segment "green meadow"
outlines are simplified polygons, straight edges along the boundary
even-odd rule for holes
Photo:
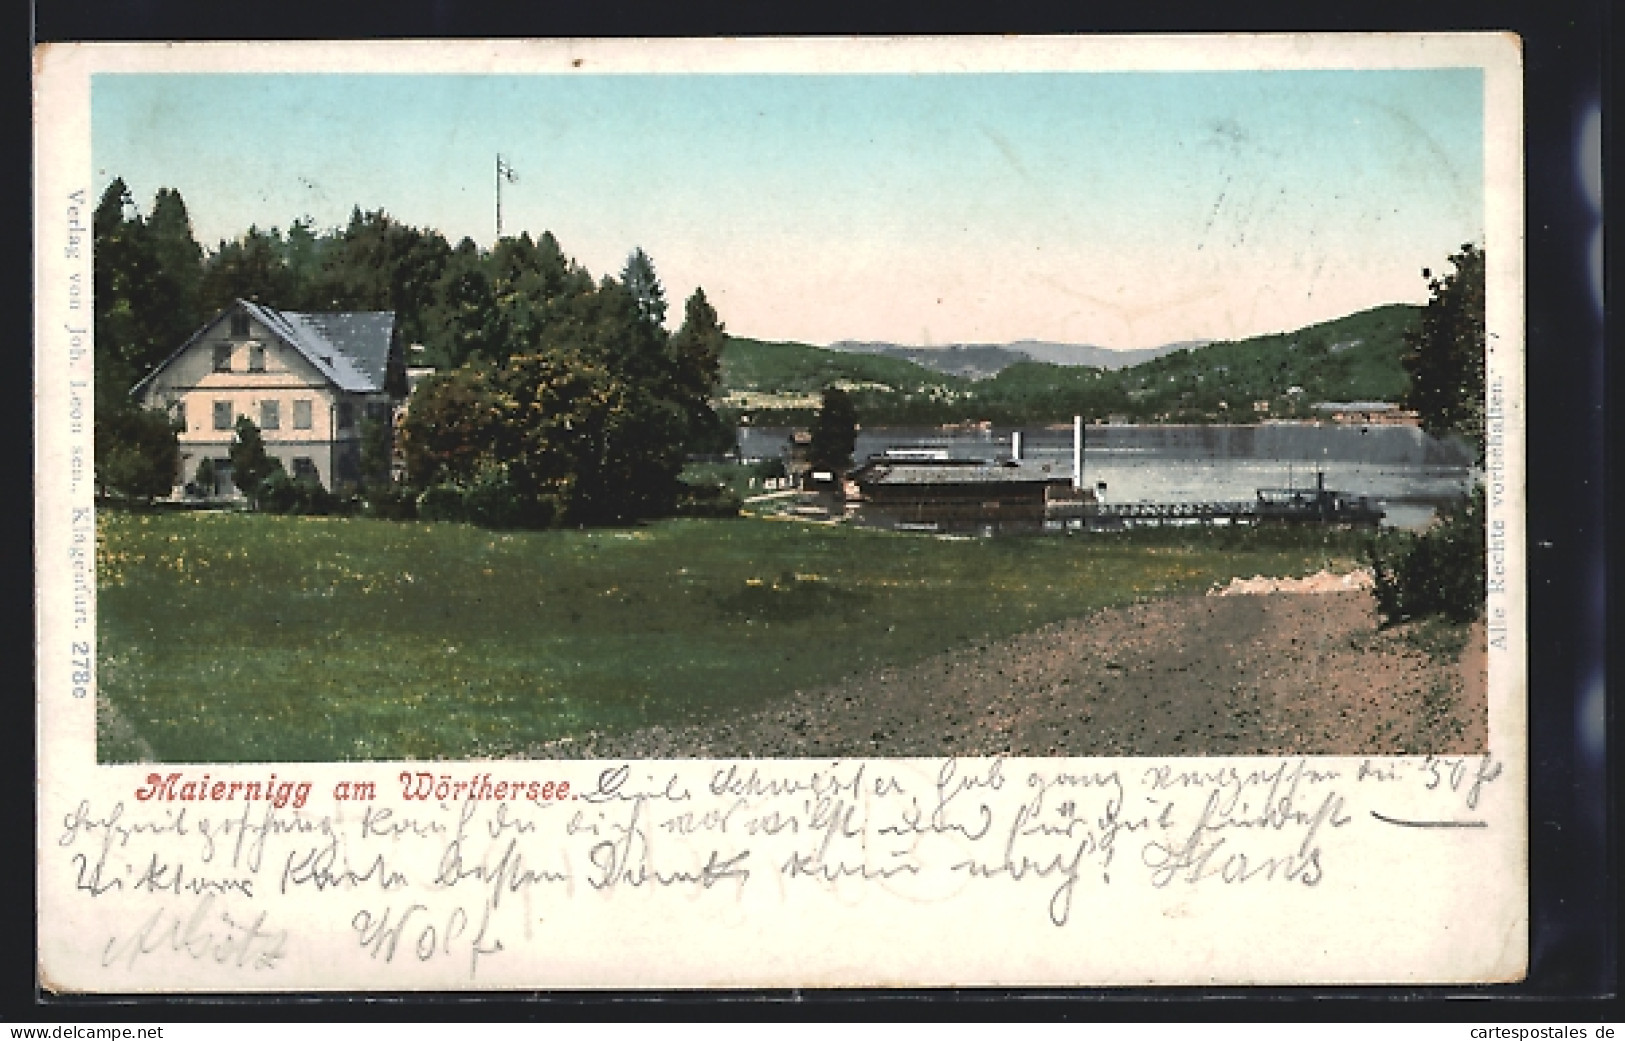
[[[973,641],[996,639],[1103,607],[1206,588],[1237,575],[1291,575],[1355,562],[1353,537],[1329,532],[1149,532],[1130,535],[958,540],[769,520],[670,520],[619,530],[496,532],[463,525],[217,512],[102,512],[99,517],[99,688],[106,705],[99,743],[101,761],[223,762],[485,757],[519,754],[533,742],[661,723],[707,719],[886,664],[902,664]]]

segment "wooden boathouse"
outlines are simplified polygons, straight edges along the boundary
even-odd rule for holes
[[[1039,532],[1058,505],[1094,502],[1091,491],[1073,488],[1072,475],[1046,463],[1012,460],[1000,461],[874,457],[848,476],[859,492],[858,523],[901,530],[996,533]]]

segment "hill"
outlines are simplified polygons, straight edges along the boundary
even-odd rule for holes
[[[975,401],[984,419],[1007,422],[1057,421],[1075,413],[1093,417],[1117,415],[1136,421],[1187,422],[1252,422],[1265,418],[1311,417],[1314,403],[1331,400],[1396,400],[1404,393],[1409,379],[1399,361],[1405,349],[1404,337],[1420,310],[1409,305],[1387,305],[1291,332],[1220,342],[1182,350],[1115,372],[1029,362],[1012,366],[976,388]]]
[[[1079,345],[1030,340],[1022,340],[1010,344],[1011,348],[1026,354],[1031,360],[1066,366],[1083,366],[1113,370],[1139,365],[1170,353],[1205,346],[1209,341],[1186,341],[1149,348],[1116,349],[1089,345]]]
[[[1005,344],[952,344],[934,347],[909,347],[881,341],[838,341],[829,345],[831,351],[884,356],[907,360],[934,371],[973,380],[991,378],[1010,366],[1029,361],[1037,361],[1066,366],[1085,366],[1115,370],[1145,362],[1173,351],[1201,345],[1207,341],[1193,341],[1139,349],[1115,349],[1091,345],[1032,340],[1023,340]]]
[[[857,395],[861,402],[873,408],[881,399],[922,397],[928,400],[951,400],[963,392],[966,380],[931,370],[905,359],[886,355],[835,351],[795,342],[777,342],[730,336],[721,358],[721,396],[724,407],[744,412],[773,411],[804,411],[817,408],[817,396],[825,386],[836,385]]]
[[[902,359],[937,372],[972,380],[989,378],[1006,367],[1024,360],[1030,360],[1030,355],[999,345],[956,344],[937,347],[908,347],[882,342],[839,341],[829,345],[828,350]]]
[[[1417,322],[1420,308],[1399,304],[1382,306],[1294,331],[1236,340],[1153,349],[1161,355],[1121,369],[1020,359],[977,381],[933,370],[892,352],[823,349],[802,344],[732,339],[723,356],[724,403],[733,413],[760,422],[799,422],[817,406],[816,393],[834,382],[853,393],[863,421],[872,424],[948,423],[978,420],[1020,424],[1061,422],[1077,413],[1092,418],[1119,416],[1132,421],[1229,423],[1312,416],[1315,402],[1334,400],[1396,400],[1404,393],[1409,379],[1400,363],[1407,331]],[[947,353],[947,347],[909,350]]]

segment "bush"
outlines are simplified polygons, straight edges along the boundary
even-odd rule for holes
[[[501,468],[486,468],[466,487],[450,483],[435,485],[418,495],[415,502],[416,514],[420,519],[432,521],[465,522],[491,528],[547,528],[558,516],[557,502],[549,498],[524,496],[508,479]]]
[[[1435,526],[1420,534],[1401,532],[1384,533],[1371,542],[1368,552],[1373,568],[1379,617],[1385,626],[1438,614],[1456,622],[1470,622],[1482,612],[1486,592],[1485,575],[1486,560],[1484,490],[1480,484],[1469,497],[1446,513]]]
[[[431,521],[462,521],[466,519],[463,489],[457,485],[448,483],[431,486],[418,496],[416,502],[416,512],[420,519]]]
[[[108,415],[98,415],[95,429],[94,462],[96,482],[102,492],[130,499],[149,500],[170,495],[179,461],[177,435],[168,415],[162,411],[127,408]]]
[[[205,497],[213,497],[216,489],[217,478],[214,461],[211,457],[206,457],[201,460],[196,468],[194,482],[198,495]]]
[[[510,480],[502,468],[491,467],[483,470],[471,485],[464,490],[462,499],[466,521],[488,528],[545,527],[552,521],[554,513],[550,502],[523,495]]]
[[[362,497],[362,511],[366,516],[389,520],[411,520],[417,517],[417,497],[403,486],[390,482],[380,482],[367,485]]]
[[[334,512],[341,504],[315,478],[306,476],[296,478],[289,475],[286,470],[279,467],[261,482],[256,496],[260,510],[277,514],[326,515]]]
[[[681,488],[673,510],[678,517],[725,518],[739,516],[744,502],[738,494],[725,485],[713,484],[702,484],[692,485],[684,484]]]

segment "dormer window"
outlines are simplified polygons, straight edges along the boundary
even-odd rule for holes
[[[250,330],[248,314],[239,312],[232,315],[230,319],[230,335],[234,337],[248,337]]]
[[[250,344],[248,349],[249,353],[248,370],[252,372],[266,372],[266,353],[264,345],[257,344]]]
[[[213,372],[231,372],[231,364],[232,347],[228,344],[215,345],[213,352]]]

